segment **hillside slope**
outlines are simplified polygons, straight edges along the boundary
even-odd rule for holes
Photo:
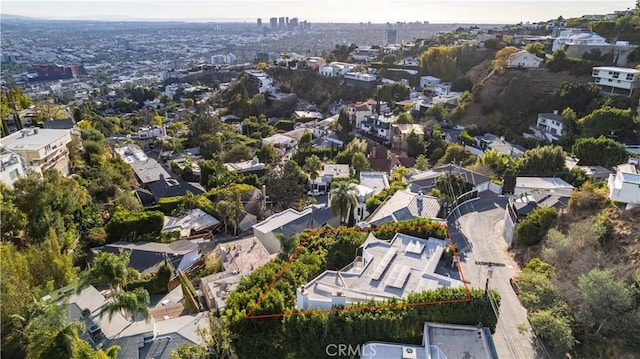
[[[554,94],[564,82],[572,82],[580,84],[591,82],[591,76],[574,76],[567,73],[553,73],[544,68],[523,70],[509,69],[502,74],[495,73],[486,79],[476,94],[474,102],[469,106],[459,122],[463,124],[469,124],[474,123],[480,126],[505,127],[515,130],[520,129],[526,129],[528,123],[533,122],[538,112],[550,112],[554,110],[552,107]],[[490,71],[490,61],[486,61],[471,69],[468,74],[475,84],[482,80]]]

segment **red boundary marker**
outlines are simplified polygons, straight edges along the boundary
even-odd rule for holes
[[[332,313],[365,310],[385,309],[440,304],[449,304],[467,302],[472,301],[472,296],[465,280],[463,272],[460,263],[458,254],[453,242],[448,226],[445,224],[431,224],[420,226],[385,226],[374,228],[366,228],[362,229],[358,228],[318,229],[311,231],[303,241],[298,246],[296,250],[290,257],[286,264],[282,267],[273,280],[260,296],[258,300],[251,308],[244,319],[251,319],[272,318],[289,316],[304,315],[315,313]],[[448,300],[424,302],[404,303],[379,305],[358,305],[354,304],[345,308],[327,309],[317,309],[304,311],[285,313],[276,313],[260,315],[252,315],[267,294],[295,259],[303,247],[307,244],[311,237],[317,234],[351,232],[367,232],[389,230],[414,229],[432,228],[434,227],[441,227],[445,228],[447,236],[454,249],[454,256],[465,290],[467,297],[463,299]]]

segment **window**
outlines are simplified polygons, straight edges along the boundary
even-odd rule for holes
[[[613,75],[614,80],[615,79],[619,78],[619,72],[615,72]]]
[[[633,74],[627,74],[626,76],[626,80],[633,80]]]
[[[19,179],[19,173],[18,169],[15,169],[10,172],[10,178],[12,181],[17,179],[18,177]]]
[[[593,70],[593,71],[592,75],[595,76],[597,76],[599,74],[599,70]]]

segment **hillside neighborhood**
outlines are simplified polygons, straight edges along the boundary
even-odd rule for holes
[[[57,25],[49,22],[36,25],[13,20],[3,35],[0,156],[2,356],[37,358],[261,358],[273,357],[448,358],[634,358],[640,344],[640,95],[640,6],[614,13],[500,26],[456,26],[451,30],[399,41],[398,35],[428,24],[386,24],[375,44],[337,41],[321,51],[304,50],[304,38],[323,26],[289,17],[229,28],[227,35],[216,32],[215,39],[238,47],[193,47],[183,62],[168,60],[190,50],[169,36],[162,54],[154,52],[162,43],[138,43],[115,34],[112,58],[107,58],[100,42],[80,52],[66,47],[24,50],[17,39],[21,27]],[[273,40],[289,49],[268,52],[259,45]],[[151,60],[133,59],[143,47]]]

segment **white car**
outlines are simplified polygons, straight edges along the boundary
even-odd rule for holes
[[[321,191],[317,189],[315,189],[307,192],[308,195],[311,196],[324,196],[326,194],[325,191]]]

